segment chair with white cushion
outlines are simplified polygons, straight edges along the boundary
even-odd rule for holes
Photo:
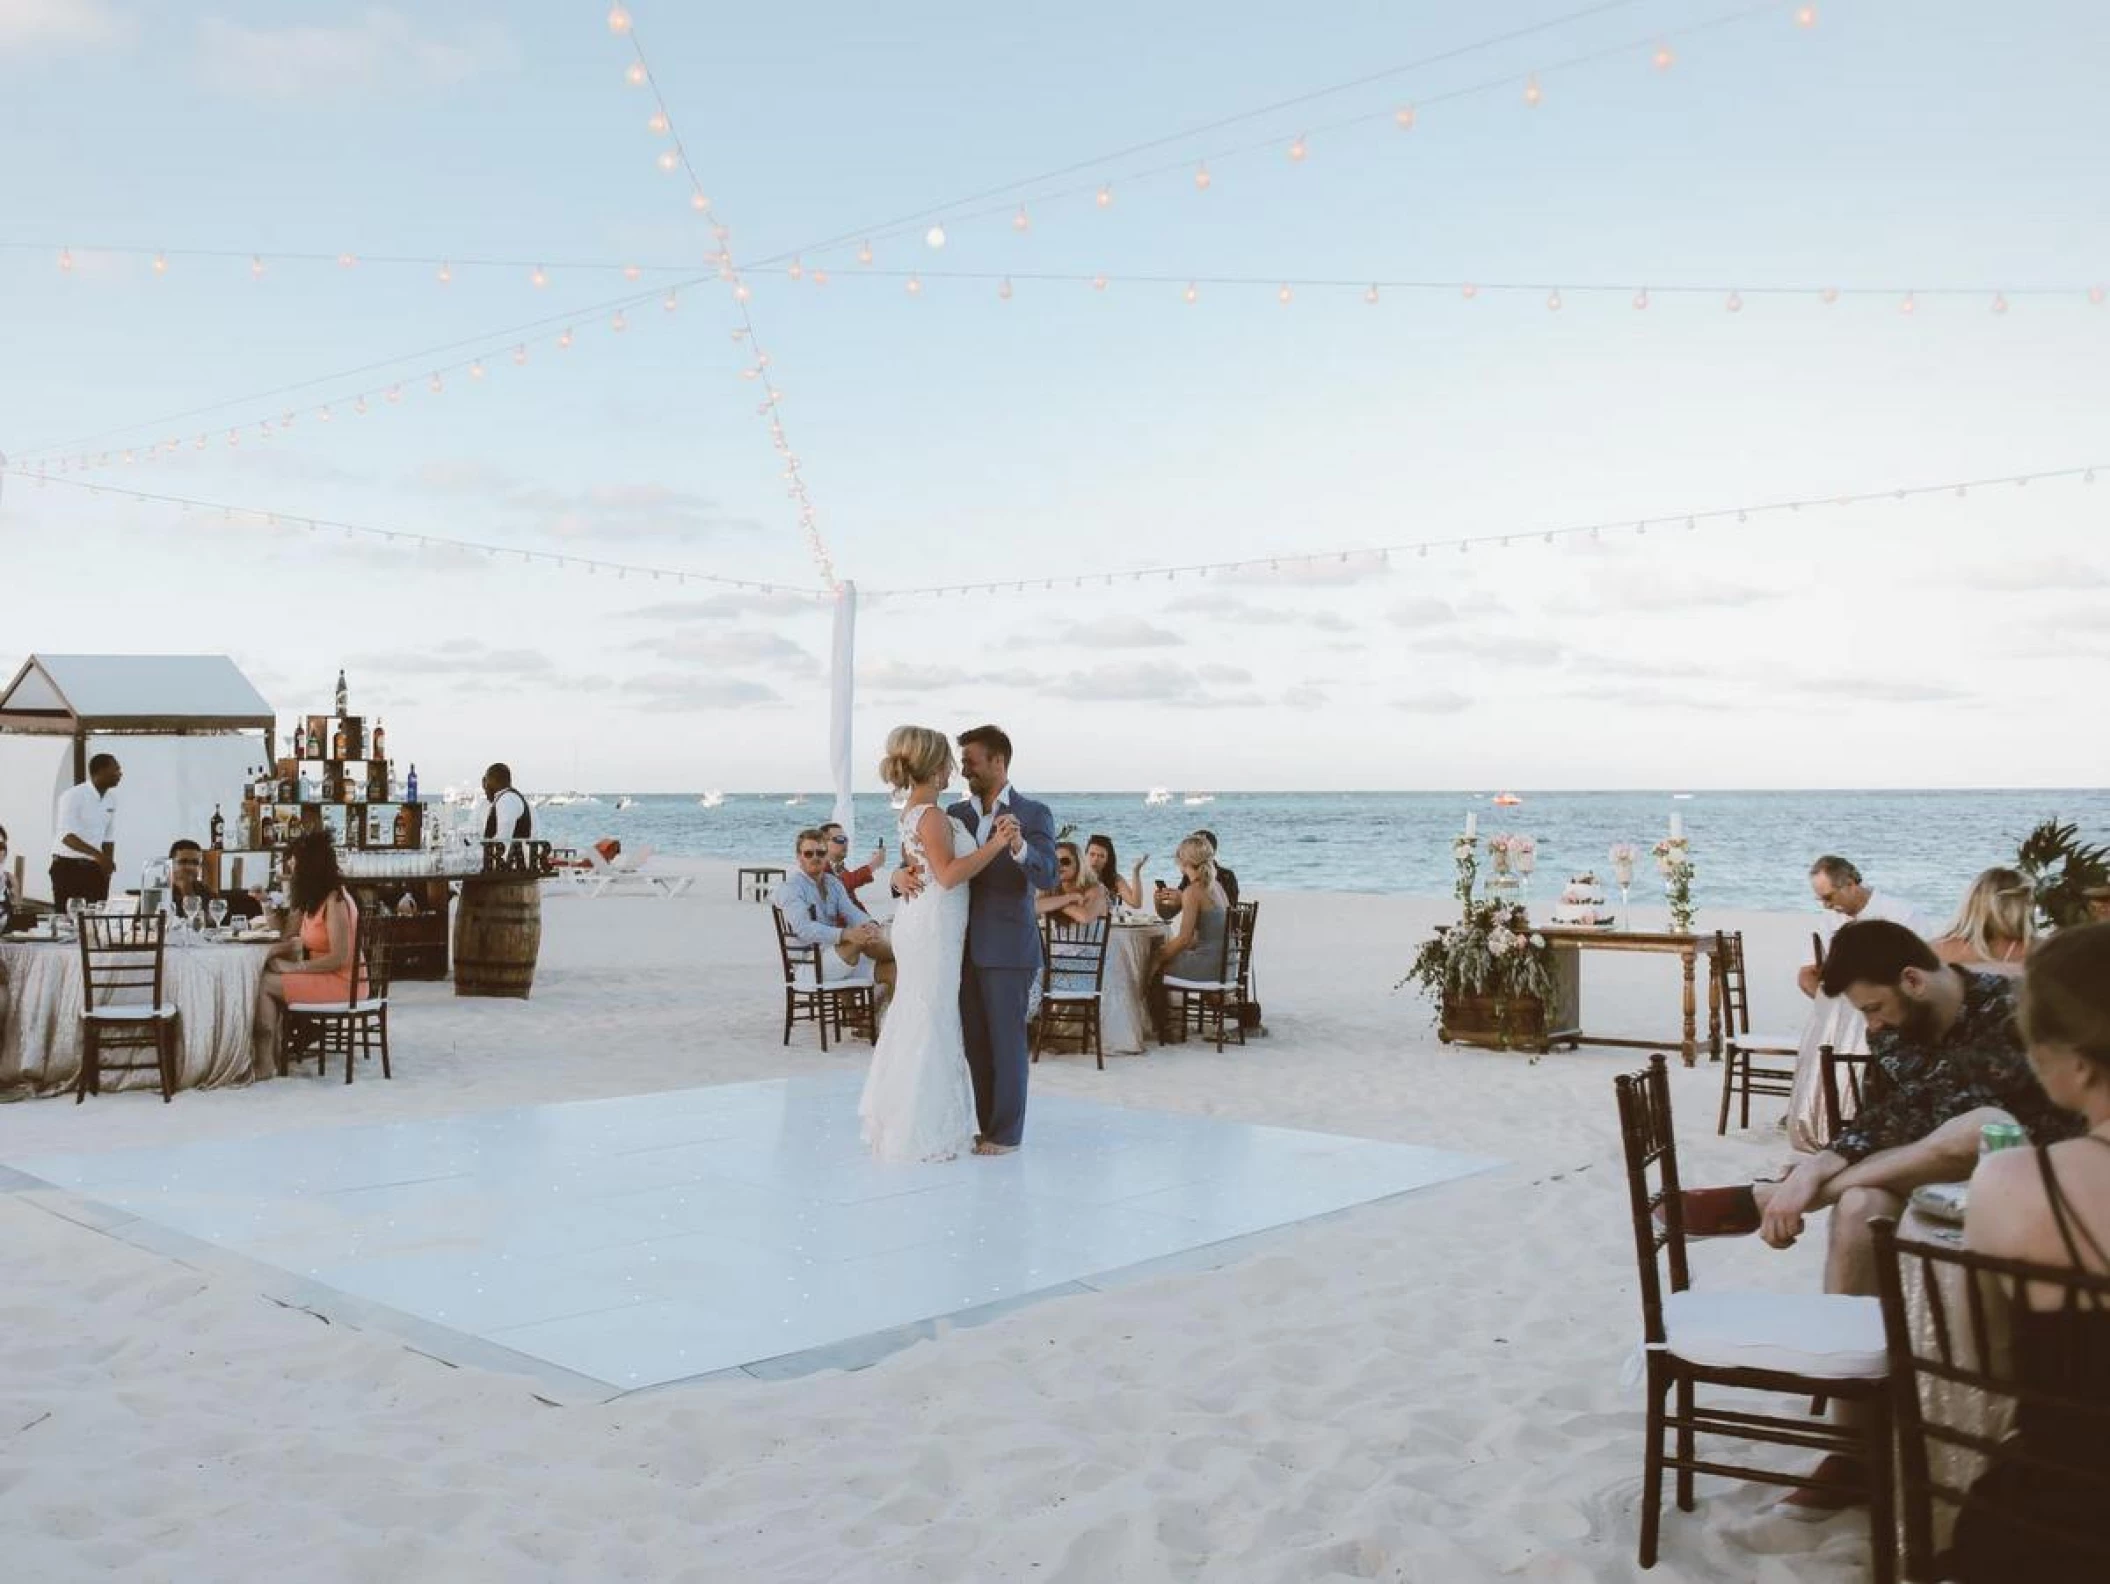
[[[345,1002],[288,1004],[282,1024],[277,1068],[283,1077],[291,1064],[312,1056],[318,1061],[318,1077],[327,1073],[332,1056],[343,1055],[345,1085],[353,1081],[355,1058],[371,1059],[378,1052],[384,1079],[392,1079],[388,1032],[389,950],[394,918],[379,907],[361,912],[356,937],[356,957]]]
[[[1178,1038],[1183,1039],[1190,1026],[1202,1038],[1208,1038],[1213,1028],[1216,1049],[1221,1052],[1228,1037],[1234,1034],[1239,1045],[1246,1044],[1244,1010],[1249,1003],[1253,945],[1257,922],[1257,901],[1230,906],[1225,922],[1222,962],[1215,977],[1205,980],[1166,975],[1162,981]],[[1173,1038],[1173,1030],[1160,1029],[1160,1039]]]
[[[147,916],[80,915],[78,941],[83,968],[82,1055],[76,1086],[77,1105],[90,1093],[100,1093],[102,1071],[157,1071],[164,1103],[171,1101],[176,1078],[176,1007],[165,999],[163,974],[167,916],[158,912]],[[106,1060],[111,1052],[127,1054],[151,1050],[154,1060]]]
[[[1639,1267],[1646,1365],[1646,1443],[1638,1562],[1647,1569],[1656,1562],[1664,1469],[1676,1470],[1678,1507],[1694,1510],[1693,1475],[1701,1473],[1782,1486],[1843,1490],[1840,1481],[1704,1459],[1695,1448],[1699,1434],[1841,1454],[1859,1459],[1868,1474],[1874,1580],[1888,1584],[1895,1578],[1895,1536],[1890,1476],[1892,1440],[1887,1351],[1880,1305],[1874,1297],[1694,1290],[1690,1283],[1666,1057],[1657,1053],[1643,1072],[1615,1078]],[[1862,1424],[1848,1429],[1808,1418],[1699,1405],[1695,1390],[1702,1386],[1810,1397],[1820,1395],[1857,1405]],[[1675,1451],[1665,1452],[1666,1433],[1676,1432]],[[1675,1389],[1675,1411],[1665,1404]]]
[[[1106,954],[1111,936],[1110,921],[1104,917],[1082,924],[1051,917],[1041,921],[1045,987],[1033,1031],[1031,1061],[1038,1062],[1046,1039],[1059,1031],[1075,1031],[1082,1051],[1087,1041],[1100,1071],[1104,1070],[1101,1012]]]
[[[1740,1127],[1749,1128],[1751,1095],[1793,1098],[1796,1060],[1801,1048],[1801,1035],[1776,1032],[1755,1034],[1751,1031],[1748,990],[1742,936],[1740,932],[1716,932],[1711,964],[1720,993],[1723,1026],[1726,1037],[1723,1084],[1717,1132],[1725,1135],[1733,1096],[1741,1095]],[[1755,1067],[1753,1057],[1786,1058],[1784,1067],[1774,1060]]]

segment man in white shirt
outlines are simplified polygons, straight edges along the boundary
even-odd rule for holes
[[[122,779],[122,769],[114,756],[103,752],[89,760],[89,777],[58,798],[50,872],[53,906],[62,911],[72,898],[99,903],[108,898],[110,876],[114,870],[114,808],[108,797]]]
[[[1838,925],[1862,920],[1881,919],[1899,923],[1925,939],[1928,932],[1916,910],[1907,901],[1894,895],[1881,893],[1865,883],[1857,866],[1842,857],[1830,854],[1817,859],[1808,874],[1812,891],[1821,906],[1838,917]],[[1805,996],[1816,996],[1820,970],[1813,964],[1806,964],[1798,971],[1798,982]]]
[[[489,765],[482,779],[482,787],[490,804],[490,811],[485,824],[484,839],[488,841],[524,841],[532,839],[532,811],[525,797],[513,787],[509,766],[501,762]]]

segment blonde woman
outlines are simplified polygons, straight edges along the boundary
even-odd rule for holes
[[[955,767],[950,745],[942,732],[907,725],[890,732],[879,772],[887,786],[908,796],[898,824],[901,852],[926,882],[897,906],[891,933],[897,976],[891,1009],[878,1040],[859,1107],[862,1138],[875,1157],[888,1163],[947,1160],[976,1147],[976,1100],[962,1033],[961,992],[971,881],[1018,838],[1016,822],[1008,813],[990,822],[988,838],[979,844],[963,823],[944,812],[937,802]]]
[[[1151,971],[1150,992],[1152,1010],[1162,1037],[1169,1024],[1169,1000],[1162,984],[1165,977],[1201,980],[1217,980],[1225,968],[1224,948],[1229,902],[1215,863],[1215,848],[1198,834],[1180,842],[1175,857],[1185,881],[1178,894],[1179,908],[1171,935],[1159,945]]]
[[[1955,920],[1931,944],[1941,961],[1981,971],[2020,976],[2023,960],[2035,941],[2034,892],[2026,877],[2013,869],[1996,867],[1983,872],[1973,883]]]

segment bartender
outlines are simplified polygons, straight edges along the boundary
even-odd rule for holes
[[[513,787],[510,769],[505,763],[492,763],[484,773],[481,784],[491,807],[484,827],[484,840],[489,841],[526,841],[532,839],[532,812],[526,798]]]
[[[100,752],[89,761],[89,777],[59,797],[55,816],[56,831],[49,870],[54,908],[62,912],[73,898],[98,904],[108,899],[110,877],[114,870],[114,808],[109,797],[122,779],[121,765],[113,755]]]

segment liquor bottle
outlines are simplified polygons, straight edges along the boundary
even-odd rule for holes
[[[347,758],[346,746],[347,742],[346,734],[341,725],[334,733],[332,741],[332,758],[342,761]]]
[[[278,840],[278,828],[274,810],[267,808],[262,813],[260,832],[260,846],[267,850],[274,848]]]
[[[414,761],[410,766],[405,784],[405,803],[414,804],[418,802],[418,779]]]
[[[341,718],[348,713],[348,697],[345,674],[341,667],[336,682],[334,702],[336,714]]]
[[[211,849],[217,851],[224,850],[224,837],[225,821],[217,802],[209,826],[209,836]]]
[[[308,758],[306,732],[304,722],[297,722],[293,740],[293,756],[297,761]]]
[[[369,755],[373,759],[386,761],[386,742],[385,727],[377,716],[371,736]]]
[[[393,845],[398,848],[410,847],[410,837],[411,815],[409,806],[406,804],[399,807],[394,822]]]

